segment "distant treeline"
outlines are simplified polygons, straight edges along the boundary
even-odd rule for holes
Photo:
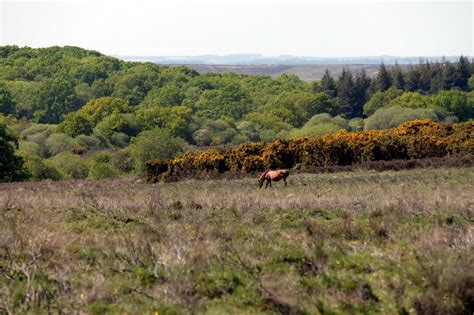
[[[320,81],[304,82],[294,75],[284,75],[274,78],[263,75],[252,76],[233,73],[220,74],[212,73],[201,74],[184,66],[165,67],[152,63],[128,62],[96,52],[68,46],[35,49],[26,47],[4,46],[0,48],[0,124],[6,124],[19,139],[19,149],[16,153],[24,158],[34,178],[52,178],[115,177],[132,172],[141,173],[145,162],[154,157],[170,158],[190,149],[199,150],[203,147],[320,135],[342,130],[352,131],[393,128],[406,121],[417,119],[426,119],[450,123],[474,118],[474,64],[465,57],[460,57],[458,62],[422,62],[403,71],[397,64],[389,70],[382,64],[376,76],[372,79],[363,71],[352,73],[346,68],[336,79],[328,72]],[[73,165],[67,165],[72,155],[76,158]],[[80,163],[84,164],[80,172],[75,169]]]

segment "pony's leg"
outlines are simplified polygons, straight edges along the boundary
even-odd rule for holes
[[[267,188],[269,184],[269,180],[267,178],[266,182],[265,189]]]
[[[287,186],[287,182],[285,177],[283,180],[284,181],[284,185]]]
[[[270,187],[272,187],[271,179],[268,180]]]

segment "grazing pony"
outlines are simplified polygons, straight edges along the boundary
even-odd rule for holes
[[[272,171],[268,170],[266,172],[261,175],[258,181],[259,187],[261,189],[263,184],[266,180],[266,183],[265,188],[267,188],[269,184],[271,188],[271,181],[280,181],[282,178],[286,187],[287,183],[286,179],[289,175],[289,171],[287,170],[276,170]]]

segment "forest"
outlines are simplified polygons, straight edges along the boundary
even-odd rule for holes
[[[127,62],[92,51],[70,46],[43,48],[4,46],[0,48],[0,146],[4,154],[1,161],[0,181],[54,179],[111,178],[143,174],[145,163],[154,158],[170,159],[190,150],[199,151],[213,147],[229,146],[252,142],[322,135],[339,131],[357,131],[394,128],[405,122],[417,119],[426,119],[441,123],[467,122],[474,117],[474,63],[463,55],[454,63],[444,60],[437,62],[420,62],[403,71],[398,65],[390,67],[381,64],[376,76],[371,78],[363,71],[353,73],[347,68],[335,79],[328,70],[320,81],[305,82],[293,75],[270,76],[208,73],[204,74],[183,66],[165,66],[144,62]]]

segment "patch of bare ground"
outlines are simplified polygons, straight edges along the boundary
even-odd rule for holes
[[[474,311],[474,226],[474,172],[472,167],[375,172],[367,171],[290,175],[288,188],[277,182],[272,189],[258,189],[256,177],[231,180],[190,180],[174,183],[147,184],[138,179],[13,183],[0,185],[0,314],[35,313],[150,313],[156,311],[163,313],[281,313],[285,314],[368,313],[469,314]]]

